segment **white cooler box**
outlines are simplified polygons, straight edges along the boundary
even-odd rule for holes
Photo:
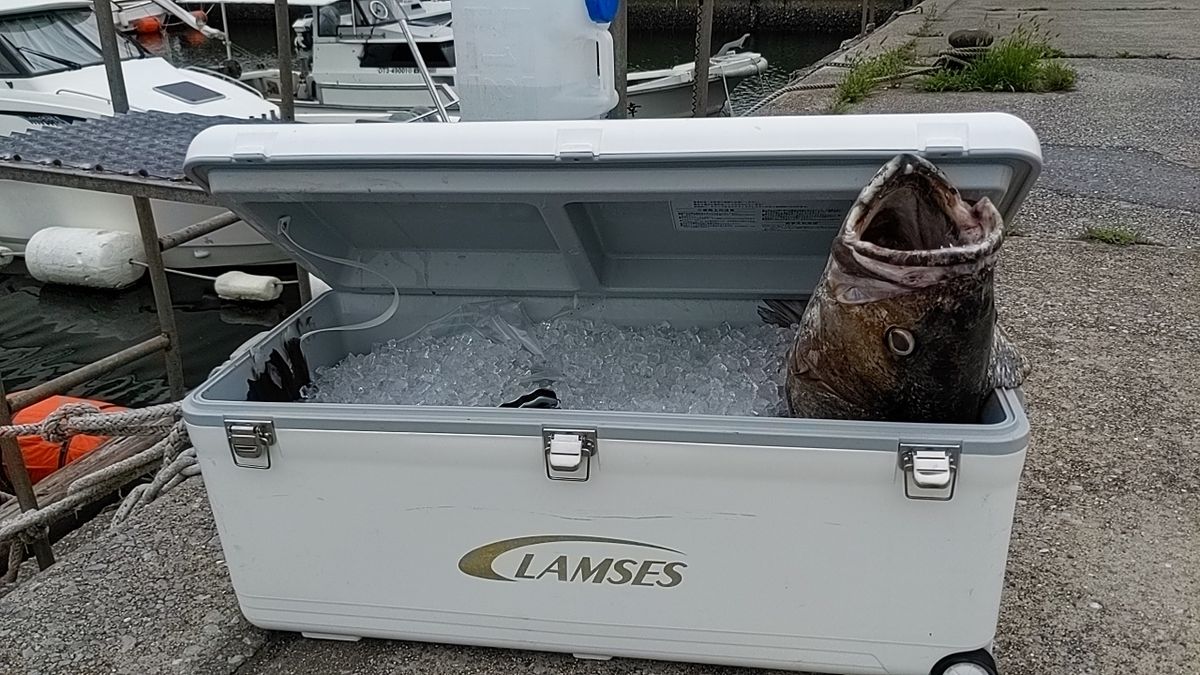
[[[373,637],[834,673],[988,673],[1015,505],[1029,434],[1020,391],[997,390],[977,423],[943,425],[528,408],[359,405],[248,401],[248,383],[270,353],[298,334],[358,324],[305,337],[307,367],[330,365],[417,328],[463,303],[502,296],[522,299],[538,321],[566,307],[615,323],[756,324],[759,299],[809,295],[828,258],[831,239],[861,187],[897,152],[917,152],[935,161],[969,198],[987,195],[1010,218],[1041,170],[1039,139],[1023,121],[1000,113],[561,122],[489,122],[436,125],[245,125],[208,128],[189,147],[187,175],[332,287],[234,356],[186,398],[184,406],[241,610],[256,626],[332,638]],[[921,448],[946,461],[915,479],[903,458]]]

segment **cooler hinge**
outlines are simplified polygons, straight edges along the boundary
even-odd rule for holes
[[[955,490],[961,457],[961,445],[900,443],[899,448],[899,464],[904,476],[904,485],[905,495],[908,499],[946,501],[952,499]]]
[[[248,468],[265,469],[270,468],[270,447],[276,443],[276,435],[272,421],[225,420],[225,426],[232,456],[235,465]]]

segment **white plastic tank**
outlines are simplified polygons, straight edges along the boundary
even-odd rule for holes
[[[603,118],[617,103],[612,41],[608,29],[620,0],[454,0],[452,11],[456,68],[455,88],[460,98],[461,121],[487,120],[559,120]]]

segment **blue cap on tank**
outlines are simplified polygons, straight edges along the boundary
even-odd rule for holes
[[[615,17],[621,0],[584,0],[591,20],[597,23],[610,23]]]

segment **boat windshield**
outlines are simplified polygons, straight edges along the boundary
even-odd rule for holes
[[[96,18],[91,8],[80,8],[0,17],[0,40],[20,58],[34,75],[103,64]],[[124,37],[118,36],[118,47],[122,60],[140,56],[140,50]]]

